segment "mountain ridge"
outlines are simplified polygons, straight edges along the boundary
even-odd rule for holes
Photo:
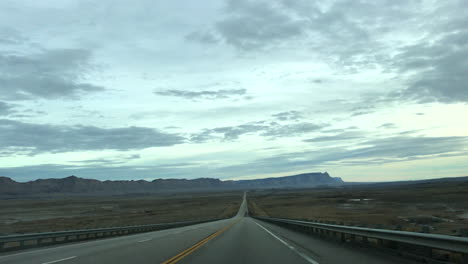
[[[7,196],[20,196],[65,194],[90,195],[107,195],[157,193],[185,191],[208,191],[225,190],[248,189],[285,188],[299,188],[323,186],[336,186],[344,184],[341,178],[331,177],[327,172],[323,173],[307,173],[295,175],[248,180],[231,180],[223,181],[219,179],[213,178],[179,179],[156,179],[151,181],[141,180],[108,180],[102,181],[94,179],[87,179],[78,177],[73,175],[65,178],[39,179],[26,182],[17,182],[8,177],[0,176],[0,195]]]

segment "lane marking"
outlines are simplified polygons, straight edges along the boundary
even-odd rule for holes
[[[152,240],[152,238],[148,238],[150,239],[146,239],[138,241],[138,243],[146,242]]]
[[[214,233],[203,239],[191,247],[183,251],[171,258],[161,263],[162,264],[171,264],[176,263],[198,249],[211,240],[224,232],[240,221],[241,220],[238,220],[230,225]]]
[[[30,254],[45,251],[55,250],[64,248],[81,246],[87,244],[89,245],[95,243],[99,244],[100,243],[104,243],[115,240],[127,240],[128,238],[142,236],[147,234],[151,232],[146,233],[132,234],[127,236],[119,237],[106,237],[90,241],[80,241],[72,242],[67,245],[61,245],[49,247],[41,249],[35,249],[28,251],[10,254],[0,256],[0,263],[4,261],[5,259],[17,256],[24,254]],[[182,227],[171,229],[166,229],[154,231],[151,231],[157,233],[158,231],[162,238],[163,237],[168,236],[173,234],[177,234],[182,232],[189,231],[196,228],[191,228],[190,230],[174,231],[180,228],[184,229],[188,227],[193,227],[198,226],[198,228],[203,228],[205,225],[213,223],[213,222],[209,223],[203,223],[191,226]],[[218,221],[228,221],[226,220],[220,220]]]
[[[44,264],[50,264],[59,262],[72,259],[76,258],[76,256],[71,256],[73,257],[69,257],[61,259],[48,262],[41,263]]]
[[[278,240],[283,244],[300,256],[310,263],[315,264],[319,264],[319,263],[308,256],[299,251],[294,247],[292,246],[282,239],[274,234],[270,231],[261,225],[259,223],[255,222],[256,224],[272,236]]]

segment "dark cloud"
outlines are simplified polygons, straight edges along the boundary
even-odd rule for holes
[[[378,100],[375,100],[374,95],[368,96],[370,95],[364,95],[362,101],[356,104],[358,105],[351,108],[351,116],[357,116],[370,114],[375,112],[379,109],[373,104]]]
[[[303,114],[301,112],[293,110],[290,111],[277,113],[272,115],[273,117],[281,121],[290,121],[290,120],[294,121],[303,118]]]
[[[12,105],[4,102],[0,101],[0,116],[3,116],[8,115],[14,112],[13,107]]]
[[[468,28],[468,18],[465,27],[446,34],[439,34],[441,37],[437,39],[427,39],[421,43],[403,48],[398,56],[396,56],[396,65],[399,71],[411,75],[408,81],[408,87],[398,92],[391,94],[401,100],[413,100],[421,103],[430,102],[455,103],[458,102],[468,102],[468,76],[465,71],[468,67]]]
[[[47,112],[33,109],[27,108],[28,109],[15,110],[11,111],[11,113],[7,116],[12,119],[21,118],[28,118],[41,116],[42,117],[48,115]]]
[[[401,1],[365,1],[343,0],[335,1],[327,6],[317,2],[304,0],[261,1],[245,0],[229,0],[225,8],[225,17],[219,21],[214,26],[221,38],[228,44],[245,51],[259,49],[271,46],[283,46],[289,49],[292,44],[296,48],[306,47],[318,50],[323,54],[342,65],[372,64],[383,56],[388,58],[385,52],[381,51],[382,44],[378,38],[373,38],[372,35],[388,32],[391,27],[401,25],[413,15],[412,4]],[[289,45],[283,45],[292,41]]]
[[[247,50],[261,48],[267,43],[271,44],[282,40],[292,38],[300,35],[304,32],[305,21],[302,19],[297,19],[284,12],[281,8],[279,8],[269,1],[233,0],[229,0],[226,9],[227,17],[220,21],[215,26],[218,32],[228,44],[232,45],[240,49]]]
[[[215,90],[193,91],[180,90],[174,89],[168,89],[170,90],[155,91],[154,93],[158,95],[178,97],[186,99],[195,100],[201,100],[199,99],[210,100],[223,99],[235,97],[242,96],[246,94],[246,89],[235,89]]]
[[[379,126],[378,127],[378,128],[389,129],[393,129],[399,127],[396,124],[392,123],[385,123]]]
[[[0,54],[0,99],[9,100],[24,100],[40,98],[48,99],[67,98],[76,98],[86,93],[92,92],[103,91],[103,87],[83,82],[85,74],[91,70],[94,66],[90,63],[91,53],[89,50],[77,49],[62,49],[60,50],[47,50],[40,53],[30,55],[18,54]]]
[[[7,150],[13,150],[25,154],[33,155],[45,152],[54,152],[52,153],[110,149],[108,150],[129,150],[168,146],[184,143],[184,138],[176,134],[165,133],[154,129],[142,127],[108,128],[101,128],[93,126],[85,126],[81,125],[71,126],[26,123],[18,121],[4,119],[0,119],[0,148]]]
[[[267,1],[232,0],[227,2],[225,17],[216,23],[215,27],[220,37],[227,43],[244,51],[276,46],[314,49],[336,66],[356,72],[364,68],[381,69],[386,72],[396,72],[406,83],[406,87],[392,93],[386,98],[377,100],[387,102],[392,100],[405,101],[454,103],[459,102],[468,102],[468,76],[465,72],[468,67],[468,19],[465,11],[468,7],[465,1],[452,1],[443,5],[431,6],[424,2],[392,1],[385,0],[371,1],[337,0],[328,5],[322,5],[316,2],[299,0]],[[386,41],[397,27],[418,31],[419,39],[408,46],[390,44]],[[364,115],[374,112],[373,108],[353,111],[352,116]],[[426,17],[434,17],[434,21],[428,22]]]

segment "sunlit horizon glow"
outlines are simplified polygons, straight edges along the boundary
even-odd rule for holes
[[[125,1],[49,0],[45,1],[3,1],[0,5],[0,91],[0,175],[20,181],[48,178],[62,178],[71,175],[102,180],[127,180],[167,178],[188,178],[250,179],[282,176],[310,172],[327,172],[346,181],[386,181],[468,176],[468,89],[468,1],[383,1],[230,0],[206,2],[158,1],[141,0],[136,3]]]

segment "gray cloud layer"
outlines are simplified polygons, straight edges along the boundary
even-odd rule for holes
[[[468,21],[466,12],[468,5],[466,1],[461,0],[448,2],[443,5],[435,5],[421,1],[391,1],[385,0],[373,1],[337,0],[327,4],[303,0],[265,1],[229,0],[225,7],[225,16],[212,25],[215,33],[193,33],[201,36],[206,35],[214,39],[216,35],[226,43],[244,52],[266,49],[270,47],[287,49],[292,46],[299,50],[304,48],[318,51],[325,59],[339,67],[355,72],[364,68],[380,68],[387,72],[394,72],[407,79],[405,87],[391,93],[385,100],[409,100],[421,103],[434,102],[450,103],[468,102],[468,76],[465,72],[468,67]],[[392,38],[391,33],[396,29],[415,30],[421,37],[410,45],[386,41]],[[370,113],[360,111],[356,115]],[[215,43],[215,41],[205,41],[205,43]],[[434,18],[429,21],[427,17]]]
[[[90,51],[82,49],[62,49],[60,50],[48,50],[33,55],[15,54],[0,54],[0,99],[7,100],[23,100],[41,98],[47,99],[68,98],[76,98],[85,93],[99,91],[103,91],[104,88],[93,84],[82,82],[85,73],[89,71],[93,67],[90,62],[91,56]]]
[[[375,40],[373,40],[371,31],[387,31],[389,27],[402,23],[411,16],[411,5],[402,1],[365,1],[341,0],[326,4],[304,0],[267,1],[237,0],[229,0],[225,8],[226,16],[214,25],[216,31],[226,43],[242,50],[249,50],[273,46],[281,46],[286,41],[295,40],[300,46],[307,45],[325,52],[329,55],[335,56],[339,60],[347,60],[370,49],[374,51]],[[301,38],[307,40],[301,42]],[[308,39],[309,35],[314,37]]]
[[[276,43],[281,40],[290,38],[301,35],[306,28],[305,20],[301,18],[297,19],[293,18],[281,9],[281,7],[277,8],[275,3],[257,1],[243,0],[229,0],[226,9],[227,17],[217,23],[215,26],[219,34],[224,38],[225,42],[240,49],[247,50],[260,48],[264,47],[267,42],[269,44]]]
[[[173,89],[168,89],[170,90],[156,91],[155,90],[155,94],[165,96],[170,96],[193,100],[205,99],[206,100],[224,99],[232,97],[241,96],[246,95],[246,89],[233,89],[215,90],[193,91],[189,91]]]
[[[20,34],[15,30],[10,28],[0,28],[0,44],[7,45],[16,45],[24,43],[27,39]]]
[[[435,156],[454,156],[467,154],[468,137],[394,137],[382,139],[364,141],[355,149],[351,150],[333,147],[318,150],[286,153],[233,166],[208,166],[195,163],[165,164],[139,167],[129,166],[120,166],[112,160],[99,160],[100,164],[92,164],[88,166],[76,165],[62,165],[46,164],[38,166],[29,166],[14,168],[0,168],[0,175],[11,175],[22,180],[28,180],[33,175],[41,177],[61,177],[72,174],[87,177],[106,179],[112,174],[112,179],[128,179],[130,175],[132,179],[170,177],[183,177],[190,174],[221,178],[240,176],[258,173],[276,173],[294,170],[308,169],[329,164],[349,165],[347,166],[391,163],[402,160],[416,160],[428,155]],[[130,159],[138,157],[126,157]]]
[[[291,120],[293,121],[298,120],[303,118],[303,114],[301,112],[293,110],[290,111],[282,112],[275,114],[271,115],[281,121],[286,121]]]
[[[339,134],[330,136],[321,136],[303,140],[305,142],[324,142],[341,141],[358,139],[363,137],[364,135],[363,133],[357,132],[344,132]]]
[[[66,175],[70,170],[95,175],[110,173],[127,177],[134,175],[147,176],[149,171],[164,177],[205,175],[233,177],[308,168],[331,164],[335,166],[375,164],[428,157],[466,153],[467,137],[448,137],[461,132],[445,128],[456,124],[457,119],[468,102],[468,0],[437,1],[369,0],[227,0],[205,4],[174,1],[142,1],[136,6],[123,1],[41,1],[38,5],[25,0],[0,2],[0,36],[0,154],[8,165],[43,162],[43,157],[25,157],[43,153],[74,152],[74,156],[86,158],[90,150],[134,150],[187,143],[238,141],[225,144],[230,147],[229,165],[250,158],[248,163],[230,167],[220,164],[212,168],[206,165],[206,161],[223,159],[209,144],[190,146],[190,153],[182,155],[174,163],[187,162],[187,166],[163,165],[154,167],[151,160],[141,160],[142,167],[125,167],[126,162],[137,158],[132,151],[113,158],[111,152],[102,151],[103,157],[74,162],[77,166],[50,165],[0,170],[12,174],[28,171],[29,175]],[[146,124],[157,127],[177,126],[179,134],[148,128]],[[251,157],[231,150],[248,145]],[[417,137],[422,131],[447,137]],[[414,104],[435,103],[460,105],[449,107],[436,104],[421,107]],[[434,113],[440,109],[452,115],[446,119]],[[198,164],[197,150],[206,154]],[[426,114],[413,120],[411,113]],[[99,98],[85,97],[102,91]],[[431,123],[439,123],[443,130],[433,127]],[[122,123],[137,125],[132,127],[120,127]],[[97,75],[98,65],[106,65]],[[283,154],[266,158],[272,152]],[[105,85],[113,86],[112,95]],[[84,125],[62,125],[65,122]],[[77,104],[70,100],[83,99]],[[274,145],[275,150],[264,150]],[[440,160],[445,165],[452,161]],[[348,127],[357,124],[359,129]]]
[[[0,116],[5,115],[7,115],[13,112],[13,106],[7,103],[0,101]]]
[[[281,124],[277,122],[265,120],[266,121],[260,121],[247,123],[234,126],[229,126],[206,129],[201,132],[191,135],[191,141],[193,142],[200,143],[212,140],[235,140],[244,135],[255,134],[272,139],[284,137],[293,137],[302,135],[307,133],[319,131],[327,125],[307,122],[298,122],[287,124]]]
[[[391,137],[380,139],[366,141],[357,146],[360,148],[350,149],[333,147],[331,148],[323,148],[319,150],[288,153],[282,154],[268,158],[257,160],[253,162],[244,164],[226,167],[218,173],[228,175],[234,172],[245,175],[261,170],[265,173],[269,173],[293,170],[297,170],[330,164],[349,165],[364,165],[389,163],[404,160],[413,160],[422,158],[429,155],[435,156],[458,155],[467,155],[468,137]]]
[[[176,134],[164,133],[151,128],[139,127],[111,128],[101,128],[93,126],[65,126],[45,124],[34,124],[4,119],[0,119],[0,147],[4,150],[14,150],[19,153],[23,152],[30,155],[46,152],[54,152],[52,153],[75,151],[100,150],[106,149],[115,150],[126,150],[141,149],[153,147],[169,146],[184,143],[184,138]]]
[[[408,87],[402,91],[393,95],[401,99],[409,99],[424,103],[436,101],[445,103],[468,102],[468,74],[466,74],[468,67],[468,18],[464,23],[464,29],[456,28],[452,28],[445,34],[441,34],[442,37],[434,41],[428,39],[425,41],[412,46],[405,47],[397,57],[397,65],[401,72],[415,74],[408,81]]]

